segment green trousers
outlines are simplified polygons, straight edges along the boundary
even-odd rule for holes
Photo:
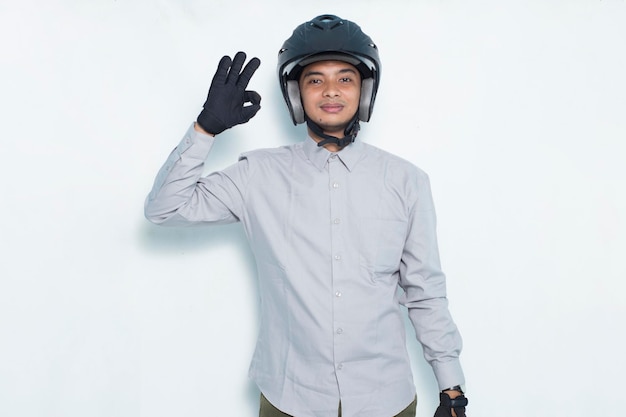
[[[263,394],[261,394],[260,404],[260,408],[259,417],[294,417],[279,410],[275,407],[267,400]],[[394,417],[415,417],[416,413],[416,406],[417,400],[416,397],[410,405]],[[342,417],[341,410],[341,406],[339,403],[338,413],[338,417]]]

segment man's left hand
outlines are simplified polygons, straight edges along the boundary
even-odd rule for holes
[[[467,406],[468,402],[467,398],[461,393],[457,391],[445,391],[440,394],[440,404],[435,412],[434,417],[466,417],[465,408]]]

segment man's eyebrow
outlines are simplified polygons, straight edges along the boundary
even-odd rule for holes
[[[339,71],[339,73],[343,74],[344,73],[351,73],[356,74],[356,71],[354,69],[350,68],[344,68]]]
[[[305,78],[311,76],[323,76],[324,74],[323,72],[317,71],[308,71],[302,74],[302,78]],[[341,74],[349,73],[356,74],[355,70],[351,68],[344,68],[340,70],[339,69],[338,73]]]
[[[316,71],[307,71],[307,72],[302,74],[302,78],[305,78],[311,76],[322,76],[323,74],[322,72]]]

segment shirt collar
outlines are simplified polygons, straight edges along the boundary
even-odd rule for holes
[[[361,158],[365,150],[364,144],[360,141],[356,141],[343,148],[340,152],[334,153],[330,152],[326,148],[317,146],[317,142],[316,142],[308,136],[303,145],[303,151],[310,162],[319,170],[323,170],[328,159],[334,154],[336,154],[349,171],[351,171]]]

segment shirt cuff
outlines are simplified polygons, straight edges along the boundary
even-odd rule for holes
[[[432,362],[432,366],[440,391],[450,387],[458,385],[465,385],[465,380],[459,359],[456,359],[445,362]]]
[[[194,127],[194,123],[192,123],[176,148],[179,155],[185,154],[185,156],[205,160],[215,140],[215,137],[196,131]]]

